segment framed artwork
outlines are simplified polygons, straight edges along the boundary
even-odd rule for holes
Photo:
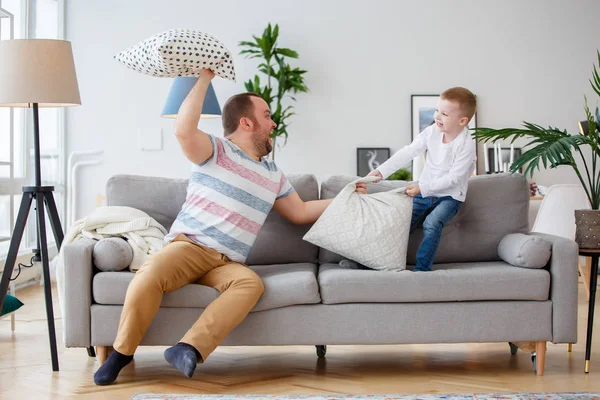
[[[426,128],[434,123],[434,115],[440,95],[438,94],[418,94],[414,95],[411,95],[411,142],[416,138],[418,134]],[[412,169],[413,175],[413,179],[417,180],[421,172],[425,165],[425,157],[419,157],[413,161]],[[468,125],[468,129],[477,128],[477,114],[475,114]],[[477,175],[477,165],[475,165],[474,175]]]
[[[368,173],[375,169],[384,162],[390,157],[390,148],[357,148],[357,175],[362,177],[368,175]]]

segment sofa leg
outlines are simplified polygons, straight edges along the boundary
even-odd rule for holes
[[[102,365],[107,359],[112,352],[114,350],[112,346],[97,346],[96,348],[97,358],[100,364]]]
[[[87,347],[87,352],[89,357],[96,357],[96,354],[93,346],[89,346],[91,347]]]
[[[326,354],[327,346],[325,345],[315,345],[317,354],[319,358],[324,358]]]
[[[545,341],[541,341],[536,343],[536,363],[535,361],[536,369],[536,374],[539,376],[543,376],[544,372],[545,361],[546,349],[546,343]]]

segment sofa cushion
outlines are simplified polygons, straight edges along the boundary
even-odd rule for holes
[[[412,272],[408,270],[400,272],[394,272],[358,269],[345,269],[336,264],[326,264],[319,267],[318,280],[323,304],[355,303],[434,302],[495,300],[549,300],[550,273],[543,269],[532,269],[516,268],[504,262],[494,262],[441,264],[433,266],[434,272]]]
[[[481,175],[470,178],[466,199],[458,213],[442,230],[442,238],[433,263],[475,262],[480,261],[499,261],[498,246],[504,236],[511,233],[528,233],[528,219],[529,193],[527,181],[522,174],[507,174]],[[357,178],[352,176],[334,176],[321,183],[321,198],[335,197],[344,186]],[[407,260],[408,265],[415,265],[417,249],[423,238],[423,230],[419,227],[409,237]],[[368,187],[369,194],[407,185],[405,181],[383,181]],[[339,262],[343,257],[323,249],[319,254],[319,264]]]
[[[108,180],[106,185],[107,201],[107,206],[127,206],[138,209],[146,213],[168,230],[179,213],[186,198],[188,179],[178,179],[132,175],[115,175]]]
[[[130,175],[115,175],[108,180],[106,189],[108,206],[128,206],[144,211],[168,230],[179,212],[186,198],[188,180]],[[309,225],[295,225],[282,218],[275,211],[271,211],[266,220],[254,244],[246,263],[250,265],[263,264],[294,263],[316,263],[318,247],[301,239],[311,226]],[[288,179],[301,198],[306,201],[318,199],[319,193],[318,183],[314,175],[302,174],[289,174]]]
[[[504,237],[501,241],[498,248],[498,252],[501,259],[512,265],[525,268],[542,268],[546,266],[551,256],[551,250],[552,246],[549,242],[538,236],[532,235],[518,234],[510,234]]]
[[[312,225],[295,225],[279,215],[276,211],[272,210],[269,214],[253,246],[246,262],[249,265],[266,264],[307,263],[317,263],[318,247],[301,239]],[[287,175],[290,182],[303,201],[317,200],[319,196],[318,181],[314,175]]]
[[[314,264],[302,263],[290,264],[258,265],[249,266],[261,277],[265,287],[265,291],[261,298],[252,311],[260,311],[294,305],[303,304],[316,304],[321,302],[318,283],[317,282],[317,266]]]
[[[306,263],[250,266],[262,279],[266,290],[252,311],[260,311],[300,304],[314,304],[320,302],[319,290],[316,278],[317,265]],[[126,289],[136,273],[129,272],[100,272],[93,277],[93,296],[96,303],[107,305],[120,305],[124,304]],[[166,294],[162,299],[161,307],[178,308],[182,307],[193,308],[205,308],[220,295],[219,291],[213,288],[197,284],[189,284],[173,292]]]

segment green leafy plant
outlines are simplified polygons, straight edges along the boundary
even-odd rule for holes
[[[295,115],[293,106],[285,104],[287,99],[296,100],[291,94],[309,91],[304,82],[304,74],[308,71],[297,68],[293,68],[288,64],[287,59],[298,59],[298,53],[288,48],[278,47],[279,28],[277,24],[273,27],[269,23],[261,37],[253,35],[253,41],[243,41],[238,44],[244,49],[240,53],[251,59],[257,58],[261,60],[257,70],[266,76],[266,83],[262,83],[258,74],[245,83],[246,90],[257,94],[263,98],[270,108],[272,113],[271,117],[277,125],[271,136],[274,143],[272,155],[274,160],[277,139],[282,136],[285,140],[283,145],[287,144],[289,118]]]
[[[392,180],[411,181],[412,179],[412,173],[407,169],[399,169],[386,178],[388,180]]]
[[[600,134],[599,130],[600,122],[600,110],[596,107],[594,116],[589,109],[587,97],[584,95],[584,108],[587,120],[588,130],[583,134],[570,134],[565,130],[552,127],[545,128],[537,124],[523,122],[524,129],[510,128],[497,129],[485,128],[475,128],[472,132],[473,137],[484,142],[495,142],[512,138],[511,143],[520,138],[531,139],[525,146],[527,150],[510,167],[510,172],[516,172],[523,168],[525,175],[533,176],[533,172],[542,168],[555,168],[561,165],[567,165],[573,168],[584,189],[593,209],[600,209]],[[600,75],[594,63],[593,68],[593,76],[590,82],[595,93],[600,97]],[[588,145],[591,151],[591,163],[586,160],[582,151]],[[577,163],[576,155],[579,155],[583,169]],[[600,66],[600,51],[597,51],[598,61]]]

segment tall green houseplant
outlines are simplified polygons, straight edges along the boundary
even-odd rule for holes
[[[292,95],[302,91],[307,93],[308,89],[304,82],[304,74],[308,71],[290,67],[286,59],[298,59],[298,53],[288,48],[278,47],[279,28],[277,24],[273,27],[269,23],[261,37],[253,35],[253,41],[243,41],[238,44],[244,49],[240,53],[251,59],[261,59],[257,70],[266,76],[266,83],[262,83],[258,74],[245,83],[246,90],[257,94],[265,100],[272,112],[272,119],[277,125],[272,134],[273,146],[272,158],[274,159],[277,139],[282,136],[285,140],[283,145],[287,142],[288,134],[289,118],[295,114],[293,106],[285,105],[289,100],[296,101]]]
[[[590,110],[586,96],[584,96],[584,108],[587,120],[587,133],[570,135],[567,131],[552,127],[545,128],[537,124],[527,122],[523,122],[523,129],[511,128],[496,129],[486,128],[476,128],[471,135],[478,140],[486,142],[490,141],[495,142],[512,138],[511,143],[520,138],[530,139],[524,147],[528,149],[509,167],[512,173],[524,168],[525,175],[532,176],[534,171],[543,168],[554,168],[561,165],[567,165],[572,167],[583,187],[593,210],[600,210],[600,112],[597,106],[593,115]],[[577,227],[576,239],[581,248],[600,248],[597,244],[588,240],[580,228],[585,226],[586,231],[600,229],[600,220],[591,224],[591,218],[599,212],[592,213],[581,210],[575,212]],[[600,75],[594,63],[592,78],[590,82],[595,93],[600,97]],[[585,159],[583,150],[588,147],[591,152],[591,161]],[[597,51],[598,62],[600,66],[600,51]]]

